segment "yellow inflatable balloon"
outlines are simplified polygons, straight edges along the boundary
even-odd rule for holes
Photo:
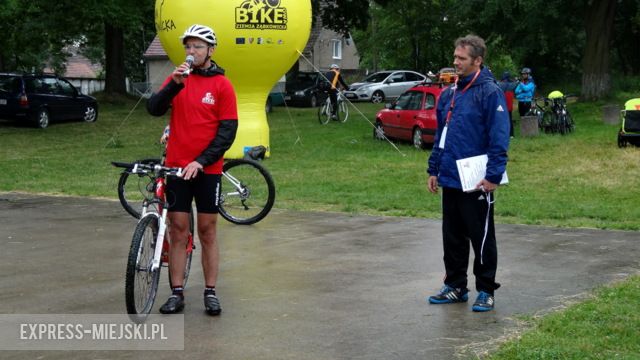
[[[225,156],[227,158],[241,158],[246,150],[254,146],[261,145],[267,147],[267,157],[270,153],[269,131],[265,110],[266,99],[271,88],[282,75],[291,68],[306,45],[311,30],[311,0],[156,0],[155,9],[156,29],[162,44],[170,59],[175,64],[181,64],[185,58],[185,53],[179,38],[188,27],[194,24],[201,24],[211,27],[216,34],[218,45],[213,58],[226,72],[236,91],[238,99],[239,127],[235,142]]]

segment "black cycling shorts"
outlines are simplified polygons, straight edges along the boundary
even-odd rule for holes
[[[170,212],[190,212],[193,199],[195,199],[197,212],[215,214],[219,212],[219,203],[220,193],[221,175],[217,174],[210,174],[198,173],[196,177],[187,181],[181,178],[171,177],[167,178],[166,194]]]

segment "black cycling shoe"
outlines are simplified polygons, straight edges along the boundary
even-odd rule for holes
[[[204,296],[204,300],[205,310],[208,315],[213,316],[219,315],[221,312],[221,308],[219,300],[216,295],[212,294],[208,294]]]
[[[161,307],[159,311],[163,314],[172,314],[180,312],[184,309],[184,299],[177,295],[171,295],[165,303]]]

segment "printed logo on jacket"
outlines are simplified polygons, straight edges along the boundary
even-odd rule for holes
[[[202,103],[206,104],[210,104],[211,105],[215,104],[215,100],[213,96],[210,92],[207,92],[203,98],[202,99]]]

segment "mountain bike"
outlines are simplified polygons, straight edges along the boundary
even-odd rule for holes
[[[239,225],[250,225],[262,220],[270,212],[275,200],[275,185],[269,172],[257,161],[245,159],[227,160],[223,166],[223,172],[221,178],[221,190],[219,208],[220,215],[226,220]],[[120,176],[118,184],[118,196],[121,204],[126,211],[135,218],[141,218],[141,209],[145,200],[149,201],[154,197],[156,184],[155,174],[151,172],[132,172],[133,164],[124,169]],[[164,160],[155,158],[141,159],[135,163],[145,165],[162,165]]]
[[[336,120],[342,122],[346,122],[349,114],[349,111],[347,101],[341,91],[338,92],[337,97],[337,103],[336,105],[338,109],[335,116],[332,116],[333,112],[333,106],[332,106],[328,91],[324,91],[327,96],[325,102],[319,107],[318,112],[318,118],[320,123],[324,125],[328,123],[331,119]]]
[[[556,92],[552,92],[547,100],[549,101],[553,116],[555,118],[554,123],[556,125],[555,130],[562,135],[567,134],[571,132],[575,129],[575,124],[571,115],[566,106],[566,101],[568,97],[572,97],[574,95],[564,95],[558,91],[557,94],[553,95]]]
[[[143,322],[152,309],[157,294],[161,268],[168,266],[171,242],[169,236],[167,217],[169,204],[167,203],[165,191],[166,181],[169,176],[182,176],[182,169],[165,167],[157,163],[126,163],[112,162],[113,166],[129,169],[129,174],[146,174],[153,180],[153,194],[150,199],[145,198],[142,202],[140,217],[133,234],[127,262],[125,280],[125,300],[127,312],[132,320],[136,322]],[[193,253],[195,246],[193,240],[194,223],[193,212],[190,212],[190,220],[189,233],[186,248],[186,260],[183,286],[186,286],[190,271]],[[169,282],[171,286],[171,277],[169,273]]]
[[[575,129],[575,124],[571,115],[566,106],[566,99],[574,95],[564,95],[561,93],[555,94],[552,92],[549,97],[542,97],[534,99],[531,110],[527,113],[538,117],[539,124],[539,128],[547,133],[559,133],[563,135],[570,133]],[[539,101],[542,101],[544,105],[540,105]]]
[[[541,131],[549,132],[549,130],[552,126],[552,120],[546,105],[545,98],[542,97],[538,98],[534,98],[532,101],[532,105],[529,111],[524,116],[535,116],[537,119],[538,126]]]

